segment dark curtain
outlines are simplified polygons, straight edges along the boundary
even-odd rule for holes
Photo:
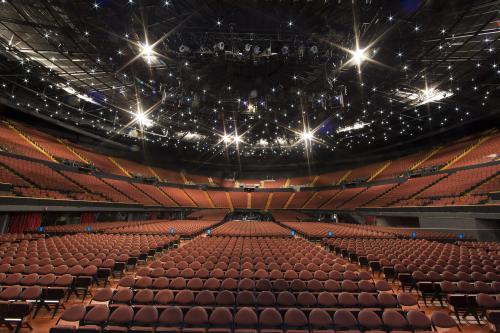
[[[42,214],[38,212],[32,213],[18,213],[10,215],[9,222],[9,233],[22,233],[28,230],[28,229],[32,231],[36,230],[37,228],[41,226],[42,222]]]

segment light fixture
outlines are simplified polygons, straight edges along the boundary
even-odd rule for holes
[[[151,63],[154,58],[155,58],[154,53],[153,46],[150,45],[146,42],[140,44],[141,51],[141,55],[147,63]]]
[[[355,122],[354,124],[349,126],[341,127],[337,129],[337,133],[347,132],[349,131],[361,129],[369,125],[368,123],[362,122]]]
[[[449,97],[453,95],[453,93],[449,91],[440,90],[433,88],[425,88],[425,89],[421,91],[419,98],[421,104],[425,104],[433,102],[437,102],[441,100]]]
[[[139,125],[145,127],[149,127],[153,125],[152,121],[147,117],[148,116],[141,111],[137,111],[139,112],[135,113],[135,120]]]
[[[310,131],[306,130],[300,134],[302,140],[307,141],[309,141],[313,139],[313,135]]]
[[[355,63],[358,66],[360,66],[362,62],[366,60],[367,58],[366,53],[366,49],[355,48],[357,49],[353,51],[349,51],[352,55],[351,61]]]

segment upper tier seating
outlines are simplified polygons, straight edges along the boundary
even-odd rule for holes
[[[319,191],[315,192],[315,194],[309,200],[309,201],[304,204],[303,208],[306,209],[317,209],[325,204],[340,192],[340,190],[336,189],[335,190]]]
[[[348,171],[344,170],[339,170],[341,171],[337,171],[323,174],[319,175],[319,176],[315,184],[315,186],[329,186],[336,185],[346,173]]]
[[[185,177],[187,181],[195,184],[209,184],[208,176],[200,175],[189,174],[185,174]]]
[[[352,199],[348,201],[339,207],[341,209],[353,209],[358,207],[362,207],[376,198],[385,193],[396,186],[396,184],[384,184],[382,185],[378,185],[369,187],[358,195]]]
[[[498,192],[500,188],[500,176],[498,175],[493,178],[477,187],[473,190],[470,193],[474,195],[477,194],[486,194],[492,192]]]
[[[293,197],[289,202],[287,207],[285,208],[293,209],[297,209],[302,208],[305,203],[311,198],[314,192],[310,191],[305,191],[307,192],[297,192],[293,193]]]
[[[393,160],[390,165],[381,172],[375,179],[380,180],[378,179],[383,179],[394,178],[400,176],[405,172],[410,170],[410,168],[423,159],[429,154],[431,150],[427,151],[423,150],[416,153]]]
[[[484,142],[453,164],[454,168],[465,166],[490,162],[495,160],[499,158],[500,152],[500,133],[495,133]]]
[[[231,201],[234,208],[247,208],[248,198],[248,193],[246,192],[227,192],[229,195]]]
[[[331,200],[330,200],[324,204],[321,208],[328,209],[335,209],[341,207],[342,204],[351,199],[355,196],[362,192],[365,188],[361,187],[358,187],[354,188],[346,188],[341,191]]]
[[[378,162],[376,163],[370,164],[353,169],[346,179],[348,181],[350,181],[358,179],[365,179],[367,180],[373,175],[382,167],[383,167],[386,162]]]
[[[290,232],[286,229],[273,222],[249,221],[229,221],[216,228],[212,232],[212,234],[218,236],[289,236]]]
[[[79,187],[60,174],[44,164],[15,158],[2,155],[0,155],[0,162],[6,166],[11,170],[15,170],[19,174],[28,179],[31,183],[35,184],[42,189],[79,192],[83,192],[83,190]]]
[[[271,201],[269,207],[269,209],[279,209],[283,208],[286,203],[289,199],[292,194],[292,192],[274,192],[272,195]]]
[[[196,205],[200,207],[204,207],[208,208],[212,207],[212,203],[211,203],[209,198],[203,190],[197,189],[193,189],[185,188],[184,191],[192,200]]]
[[[167,207],[174,207],[178,205],[168,196],[156,186],[148,184],[138,183],[134,183],[133,185],[138,188],[152,198],[161,205]]]
[[[34,146],[16,132],[7,126],[7,124],[0,120],[0,147],[5,148],[8,152],[36,159],[47,160],[51,159],[41,152]]]
[[[91,191],[99,194],[107,200],[117,202],[133,202],[132,200],[114,188],[95,176],[91,174],[85,174],[73,172],[66,171],[62,171],[63,174],[77,183],[88,191]]]
[[[136,187],[132,184],[128,182],[121,180],[108,178],[104,178],[103,181],[129,197],[136,202],[141,203],[145,205],[153,205],[157,206],[158,203]]]
[[[409,198],[420,191],[424,188],[432,184],[446,176],[442,174],[437,174],[435,175],[413,178],[408,179],[406,182],[402,183],[395,187],[391,190],[367,205],[367,206],[372,207],[384,207],[393,204],[399,200],[403,200]]]
[[[154,167],[153,169],[158,176],[159,176],[162,181],[171,183],[182,184],[184,183],[181,176],[179,172],[174,171],[166,169]]]
[[[19,123],[15,123],[14,126],[27,136],[34,142],[47,152],[52,156],[61,159],[72,161],[79,161],[78,157],[76,156],[55,138],[52,136],[34,129],[27,126],[22,125]]]
[[[1,165],[0,166],[0,183],[6,183],[11,184],[15,186],[29,187],[30,185],[27,181],[17,175],[8,169]]]
[[[426,189],[417,195],[417,198],[430,198],[435,197],[458,196],[462,195],[467,191],[474,187],[478,184],[500,172],[500,165],[495,165],[486,167],[462,170],[456,172],[452,174]]]
[[[131,176],[135,175],[136,176],[140,176],[150,178],[155,178],[155,176],[148,166],[131,160],[115,157],[112,159],[128,172]]]
[[[421,169],[434,166],[444,166],[449,162],[455,157],[462,153],[468,148],[478,141],[476,139],[468,137],[460,140],[454,143],[448,145],[442,148],[436,153],[428,159],[420,164],[417,169]]]
[[[109,173],[123,176],[125,175],[122,170],[117,166],[106,156],[97,152],[92,151],[76,146],[72,146],[72,149],[78,154],[88,161],[93,165],[100,171],[104,173]]]
[[[309,185],[313,182],[315,177],[313,176],[301,176],[303,177],[298,177],[290,178],[289,186],[290,185]]]
[[[196,207],[196,205],[193,201],[186,193],[183,189],[179,188],[174,188],[170,187],[160,186],[161,190],[165,193],[174,201],[180,206],[183,207]]]
[[[257,209],[264,209],[268,201],[269,197],[269,193],[265,192],[251,192],[250,195],[250,208]]]
[[[230,208],[230,205],[227,196],[227,192],[221,191],[207,191],[207,192],[211,199],[214,204],[215,207],[220,208]]]

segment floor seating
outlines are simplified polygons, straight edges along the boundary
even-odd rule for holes
[[[252,221],[229,221],[219,226],[212,231],[212,235],[223,236],[231,236],[235,235],[248,236],[285,236],[290,235],[290,231],[277,224],[272,222]]]
[[[171,234],[172,230],[175,235],[192,236],[199,234],[208,229],[220,221],[214,221],[196,220],[192,221],[188,220],[157,220],[153,222],[149,221],[135,225],[129,225],[118,227],[104,231],[107,233],[133,234],[150,235],[158,235]]]
[[[282,224],[309,237],[320,238],[324,238],[328,237],[328,232],[332,232],[331,237],[342,237],[373,238],[393,238],[394,236],[392,233],[380,230],[376,227],[356,225],[357,226],[338,223],[308,222],[282,222]]]

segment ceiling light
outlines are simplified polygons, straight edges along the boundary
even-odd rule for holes
[[[367,58],[366,53],[366,49],[362,49],[358,48],[355,50],[350,52],[352,55],[351,61],[355,63],[358,66],[360,66],[362,62],[366,60]]]
[[[155,59],[154,53],[153,46],[149,45],[146,41],[146,43],[142,43],[140,44],[141,52],[142,57],[147,61],[145,62],[151,63],[151,61]]]
[[[135,121],[140,125],[144,127],[148,127],[152,126],[153,123],[152,122],[147,116],[147,115],[140,111],[138,111],[135,115]]]
[[[421,91],[421,93],[419,97],[421,104],[425,104],[433,102],[436,102],[449,97],[453,95],[453,93],[449,91],[440,90],[433,88],[425,88],[425,89]]]
[[[307,131],[302,132],[301,135],[301,139],[305,141],[309,141],[312,140],[313,136],[313,134],[309,131],[305,130]]]
[[[347,132],[349,131],[361,129],[370,124],[363,122],[355,122],[354,124],[349,126],[341,127],[337,129],[337,133]]]

